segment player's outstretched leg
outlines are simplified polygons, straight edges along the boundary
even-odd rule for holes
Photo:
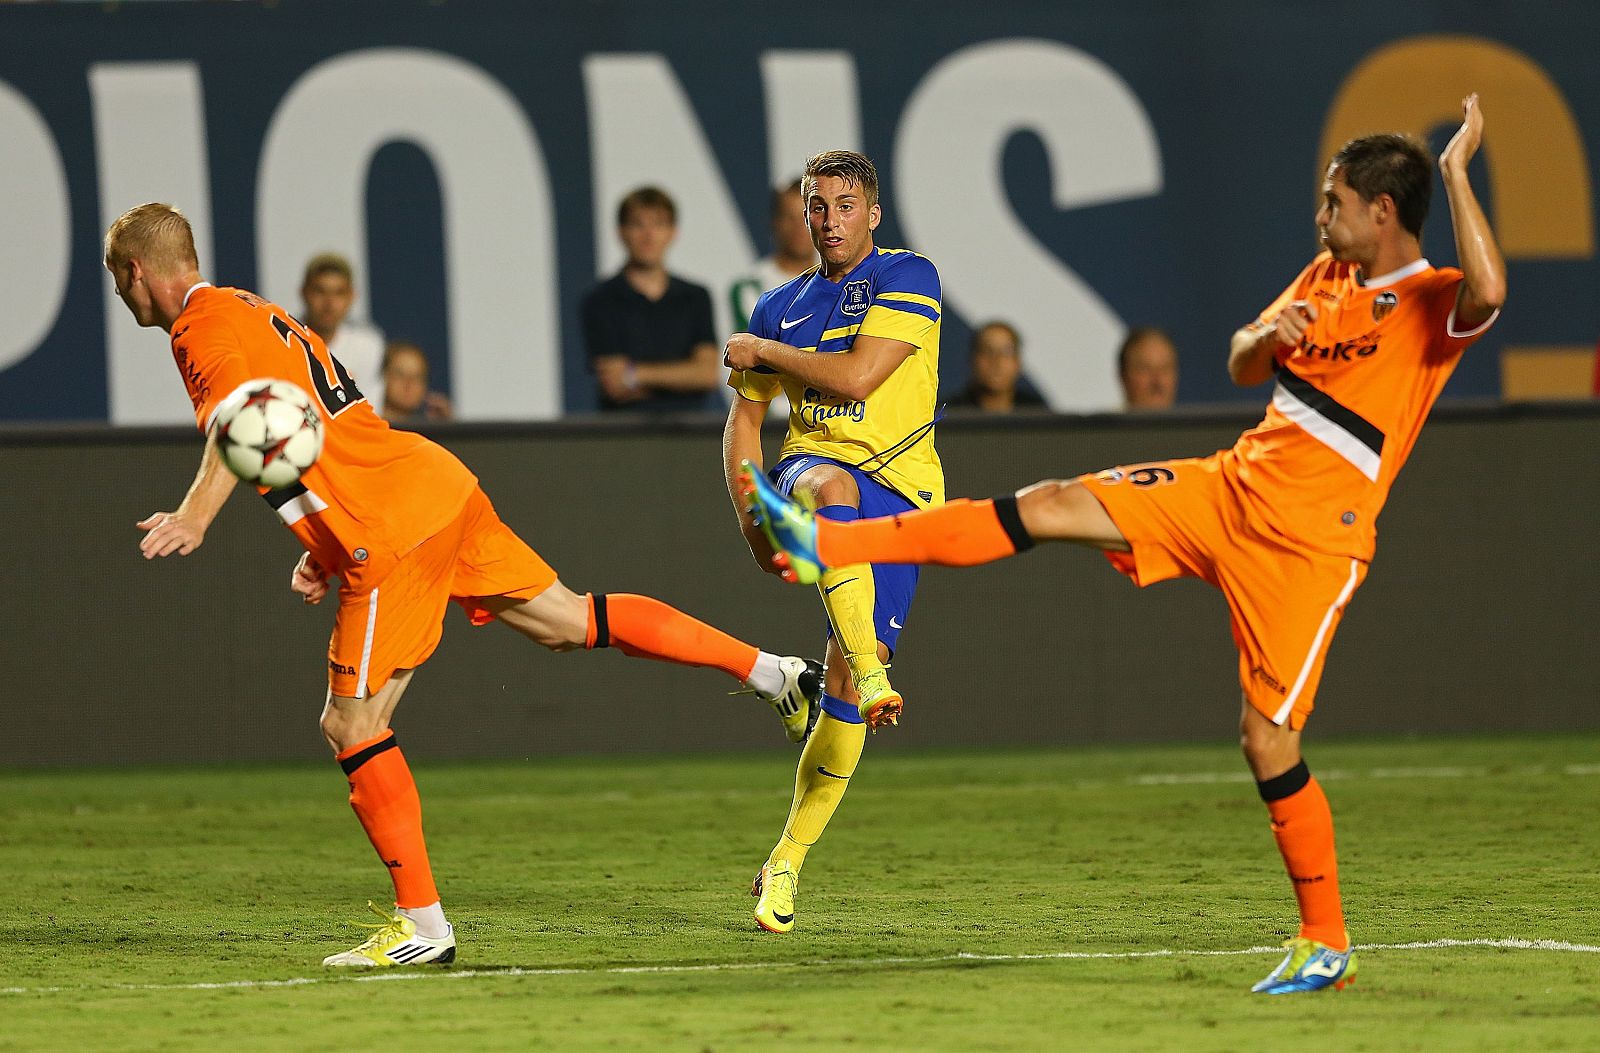
[[[804,740],[819,711],[822,688],[821,664],[804,658],[779,656],[759,649],[651,597],[622,593],[577,595],[557,581],[530,599],[487,597],[479,601],[495,618],[554,651],[613,647],[627,655],[688,666],[716,668],[733,677],[773,707],[792,742]]]
[[[836,523],[823,520],[780,493],[748,463],[741,467],[740,481],[751,512],[776,550],[785,580],[806,585],[817,581],[827,568],[856,563],[908,563],[971,567],[1007,557],[1031,548],[1035,540],[1024,525],[1017,497],[1009,496],[986,500],[957,499],[938,507],[890,517]],[[1047,495],[1038,487],[1025,492],[1042,494],[1035,502],[1042,505],[1073,484],[1063,484]],[[1092,497],[1068,496],[1091,504],[1102,519],[1106,515]]]

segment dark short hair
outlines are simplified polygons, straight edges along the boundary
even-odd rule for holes
[[[1140,341],[1153,336],[1158,336],[1164,339],[1175,349],[1175,345],[1170,336],[1165,330],[1159,327],[1150,325],[1142,325],[1131,328],[1119,347],[1117,357],[1117,370],[1119,377],[1126,373],[1127,356],[1131,348]]]
[[[992,328],[1002,329],[1009,335],[1016,350],[1020,356],[1022,341],[1019,333],[1013,325],[1002,320],[996,319],[987,322],[973,329],[970,344],[970,353],[974,355],[977,353],[979,336],[985,331]]]
[[[655,186],[645,186],[635,189],[624,196],[619,204],[617,214],[617,223],[619,227],[627,223],[632,213],[639,209],[658,209],[666,212],[670,223],[677,225],[677,209],[674,201],[664,190]]]
[[[1370,203],[1382,194],[1388,194],[1395,203],[1398,218],[1403,228],[1419,238],[1430,206],[1434,160],[1425,145],[1412,136],[1393,133],[1366,136],[1348,141],[1334,156],[1330,164],[1340,170],[1346,183],[1366,202]]]
[[[335,274],[354,284],[353,269],[348,259],[343,255],[332,252],[325,252],[313,256],[306,264],[302,286],[308,286],[314,279],[326,274]]]
[[[773,189],[771,200],[771,214],[775,217],[781,214],[785,208],[785,199],[791,194],[801,194],[803,200],[802,179],[796,178],[787,185]]]
[[[859,152],[844,150],[834,150],[816,154],[807,160],[802,175],[802,195],[808,199],[819,178],[829,176],[842,179],[847,185],[853,185],[860,188],[867,201],[869,207],[878,203],[879,191],[878,175],[871,160]]]

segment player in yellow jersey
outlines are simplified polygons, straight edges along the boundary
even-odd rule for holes
[[[877,248],[872,235],[881,218],[876,171],[868,157],[849,151],[830,151],[809,158],[802,179],[803,206],[821,264],[761,296],[752,314],[750,332],[734,335],[724,354],[737,396],[727,418],[723,465],[744,533],[759,563],[768,568],[771,550],[743,510],[735,479],[741,462],[763,465],[759,431],[769,403],[782,389],[790,401],[789,429],[771,474],[774,485],[835,522],[871,519],[936,506],[944,499],[943,473],[934,445],[941,311],[939,278],[932,263],[914,252]],[[917,581],[916,566],[869,566],[864,563],[839,566],[823,574],[817,585],[830,623],[822,712],[801,756],[791,811],[779,841],[755,880],[756,922],[771,932],[791,930],[799,869],[837,807],[860,757],[866,728],[896,722],[904,703],[885,672],[907,618]]]
[[[791,738],[800,739],[821,689],[817,663],[763,652],[650,597],[628,594],[579,594],[567,588],[549,565],[501,521],[472,473],[447,450],[419,435],[394,429],[373,411],[349,374],[317,335],[280,307],[244,290],[215,286],[201,279],[189,222],[170,205],[151,203],[128,210],[106,235],[105,261],[121,298],[140,325],[165,328],[206,442],[195,480],[179,507],[144,519],[141,550],[147,560],[196,550],[237,482],[218,456],[212,421],[220,403],[240,384],[262,377],[284,378],[303,387],[321,403],[325,440],[321,455],[295,485],[261,494],[306,548],[290,583],[309,605],[334,596],[338,606],[327,655],[329,683],[320,728],[350,784],[350,803],[395,887],[395,907],[362,945],[325,958],[327,966],[363,968],[450,962],[456,955],[455,933],[444,913],[426,849],[418,789],[389,724],[414,674],[440,642],[442,621],[452,601],[478,626],[496,620],[552,651],[613,647],[631,656],[719,669],[747,686],[777,710]]]
[[[1433,161],[1420,143],[1400,135],[1371,135],[1345,144],[1329,165],[1316,223],[1325,249],[1259,317],[1234,334],[1227,367],[1236,384],[1253,385],[1277,376],[1267,416],[1232,447],[1211,456],[1121,467],[1067,481],[1045,481],[995,501],[965,501],[884,521],[838,524],[816,520],[747,470],[743,477],[792,581],[814,578],[817,569],[862,561],[974,565],[1013,555],[1041,541],[1072,541],[1101,550],[1140,586],[1187,575],[1216,584],[1228,602],[1239,659],[1242,746],[1296,894],[1301,924],[1282,963],[1253,990],[1276,995],[1342,986],[1355,977],[1356,957],[1344,924],[1330,806],[1301,756],[1300,740],[1335,629],[1374,555],[1375,520],[1429,410],[1464,351],[1496,318],[1506,293],[1505,263],[1467,177],[1468,163],[1480,145],[1484,120],[1475,95],[1463,101],[1463,123],[1440,158],[1461,268],[1433,268],[1421,254],[1420,236],[1431,193]]]

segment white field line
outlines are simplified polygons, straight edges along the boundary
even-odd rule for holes
[[[134,991],[193,991],[284,988],[343,983],[589,975],[682,974],[813,968],[866,968],[894,965],[935,965],[943,963],[999,963],[1072,960],[1110,960],[1249,956],[1282,954],[1283,947],[1259,946],[1240,949],[1204,950],[1165,949],[1112,952],[1069,951],[1028,954],[987,954],[966,952],[920,957],[893,957],[850,959],[820,959],[778,962],[730,962],[697,964],[530,968],[518,967],[478,970],[431,970],[292,978],[280,980],[248,980],[178,984],[113,984],[94,986],[0,987],[0,995],[24,995]],[[1550,940],[1473,938],[1358,945],[1361,952],[1469,948],[1600,954],[1600,946]]]

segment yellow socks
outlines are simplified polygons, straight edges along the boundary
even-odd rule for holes
[[[819,719],[801,755],[797,771],[794,799],[781,839],[767,860],[788,859],[798,871],[803,864],[807,852],[819,839],[842,798],[862,753],[866,729],[864,724],[846,723],[824,713]]]

